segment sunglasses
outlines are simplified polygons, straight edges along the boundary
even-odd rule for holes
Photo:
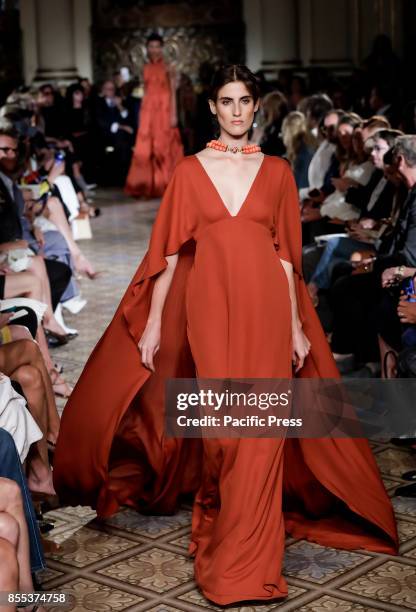
[[[4,152],[7,156],[8,155],[11,153],[17,153],[18,149],[17,147],[0,147],[0,151]]]

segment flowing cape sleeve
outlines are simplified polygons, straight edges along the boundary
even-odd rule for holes
[[[94,506],[100,516],[108,516],[116,512],[121,503],[136,503],[143,490],[139,484],[145,477],[148,504],[157,498],[165,510],[172,511],[177,493],[192,488],[193,476],[189,460],[183,465],[186,450],[180,440],[164,441],[164,386],[166,378],[194,376],[186,332],[185,292],[187,276],[193,261],[194,245],[192,238],[193,223],[190,211],[186,159],[178,164],[162,199],[152,231],[148,249],[121,301],[111,322],[91,354],[64,410],[55,454],[53,475],[55,487],[63,502],[74,505],[81,504]],[[166,256],[179,252],[178,260],[163,310],[160,349],[155,357],[156,373],[152,373],[142,365],[137,343],[146,325],[155,281],[158,276],[167,266]],[[117,466],[114,470],[114,457]]]
[[[285,513],[285,527],[293,537],[307,539],[331,546],[343,548],[364,548],[395,554],[398,546],[398,538],[392,507],[380,477],[374,457],[366,439],[358,438],[329,438],[304,438],[285,440],[286,465],[297,466],[295,473],[292,469],[286,479],[288,495],[292,487],[295,496],[302,492],[304,505],[308,508],[308,498],[321,496],[325,500],[328,491],[344,502],[348,508],[377,527],[380,531],[374,535],[359,531],[358,526],[354,527],[347,519],[344,524],[344,532],[339,536],[334,535],[340,528],[340,517],[328,518],[326,522],[307,519],[302,513],[290,512]],[[293,264],[294,276],[298,309],[303,329],[312,345],[303,367],[296,375],[297,378],[339,379],[340,375],[320,321],[312,302],[303,278],[302,265],[302,235],[298,192],[293,175],[288,164],[279,160],[281,179],[275,216],[274,241],[278,257]]]
[[[183,245],[192,239],[194,224],[186,180],[186,161],[178,164],[164,194],[153,226],[148,249],[133,279],[129,289],[131,297],[123,304],[123,312],[129,331],[137,343],[144,329],[143,318],[138,313],[150,308],[151,293],[149,289],[158,275],[167,267],[166,256],[178,253]],[[177,273],[182,272],[180,264]],[[189,248],[183,256],[190,252]]]
[[[274,241],[277,254],[280,259],[290,262],[293,266],[294,280],[299,317],[304,331],[311,343],[311,350],[303,367],[296,376],[306,377],[339,378],[339,373],[323,330],[321,324],[311,300],[303,277],[302,264],[302,235],[300,211],[298,191],[293,174],[288,163],[278,160],[280,170],[280,177],[279,195],[276,202]]]

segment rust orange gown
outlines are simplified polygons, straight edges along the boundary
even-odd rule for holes
[[[145,91],[140,111],[139,127],[132,159],[125,186],[125,192],[136,197],[158,197],[162,196],[171,176],[175,166],[183,157],[183,148],[178,128],[171,127],[171,90],[170,79],[166,65],[162,58],[158,61],[145,64],[143,74]]]
[[[147,251],[109,327],[92,354],[64,411],[54,462],[54,485],[65,503],[92,504],[103,518],[116,512],[122,503],[146,513],[173,513],[182,493],[195,493],[190,552],[195,558],[195,579],[207,598],[219,604],[248,600],[266,600],[287,596],[287,585],[281,572],[286,532],[324,545],[347,549],[358,548],[396,554],[398,543],[393,511],[366,439],[235,439],[188,440],[164,438],[164,378],[169,377],[266,377],[287,378],[292,376],[290,302],[287,279],[280,258],[293,264],[299,311],[311,348],[299,377],[340,377],[308,293],[301,272],[301,229],[297,190],[287,162],[266,155],[238,215],[231,216],[197,156],[186,157],[177,167],[160,206]],[[137,345],[146,324],[155,279],[167,264],[165,256],[179,252],[179,258],[163,311],[160,350],[155,357],[155,374],[141,366]]]

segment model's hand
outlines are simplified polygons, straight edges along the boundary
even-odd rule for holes
[[[172,115],[171,118],[171,127],[173,128],[177,127],[178,124],[177,117],[176,115]]]
[[[139,341],[138,346],[141,353],[142,364],[153,372],[155,372],[154,361],[153,363],[154,356],[160,348],[161,322],[159,319],[154,321],[148,321],[142,336]]]
[[[292,361],[295,367],[295,372],[297,372],[303,367],[305,359],[308,354],[310,350],[311,344],[309,340],[303,331],[302,327],[296,325],[292,330],[293,348]]]

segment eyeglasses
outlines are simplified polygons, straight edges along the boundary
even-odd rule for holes
[[[16,147],[0,147],[0,151],[4,152],[7,156],[8,155],[11,153],[16,154],[18,150],[18,148]]]
[[[324,133],[329,133],[327,132],[332,131],[336,130],[337,126],[336,124],[331,124],[327,126],[325,125],[324,124],[321,128],[321,131]]]

